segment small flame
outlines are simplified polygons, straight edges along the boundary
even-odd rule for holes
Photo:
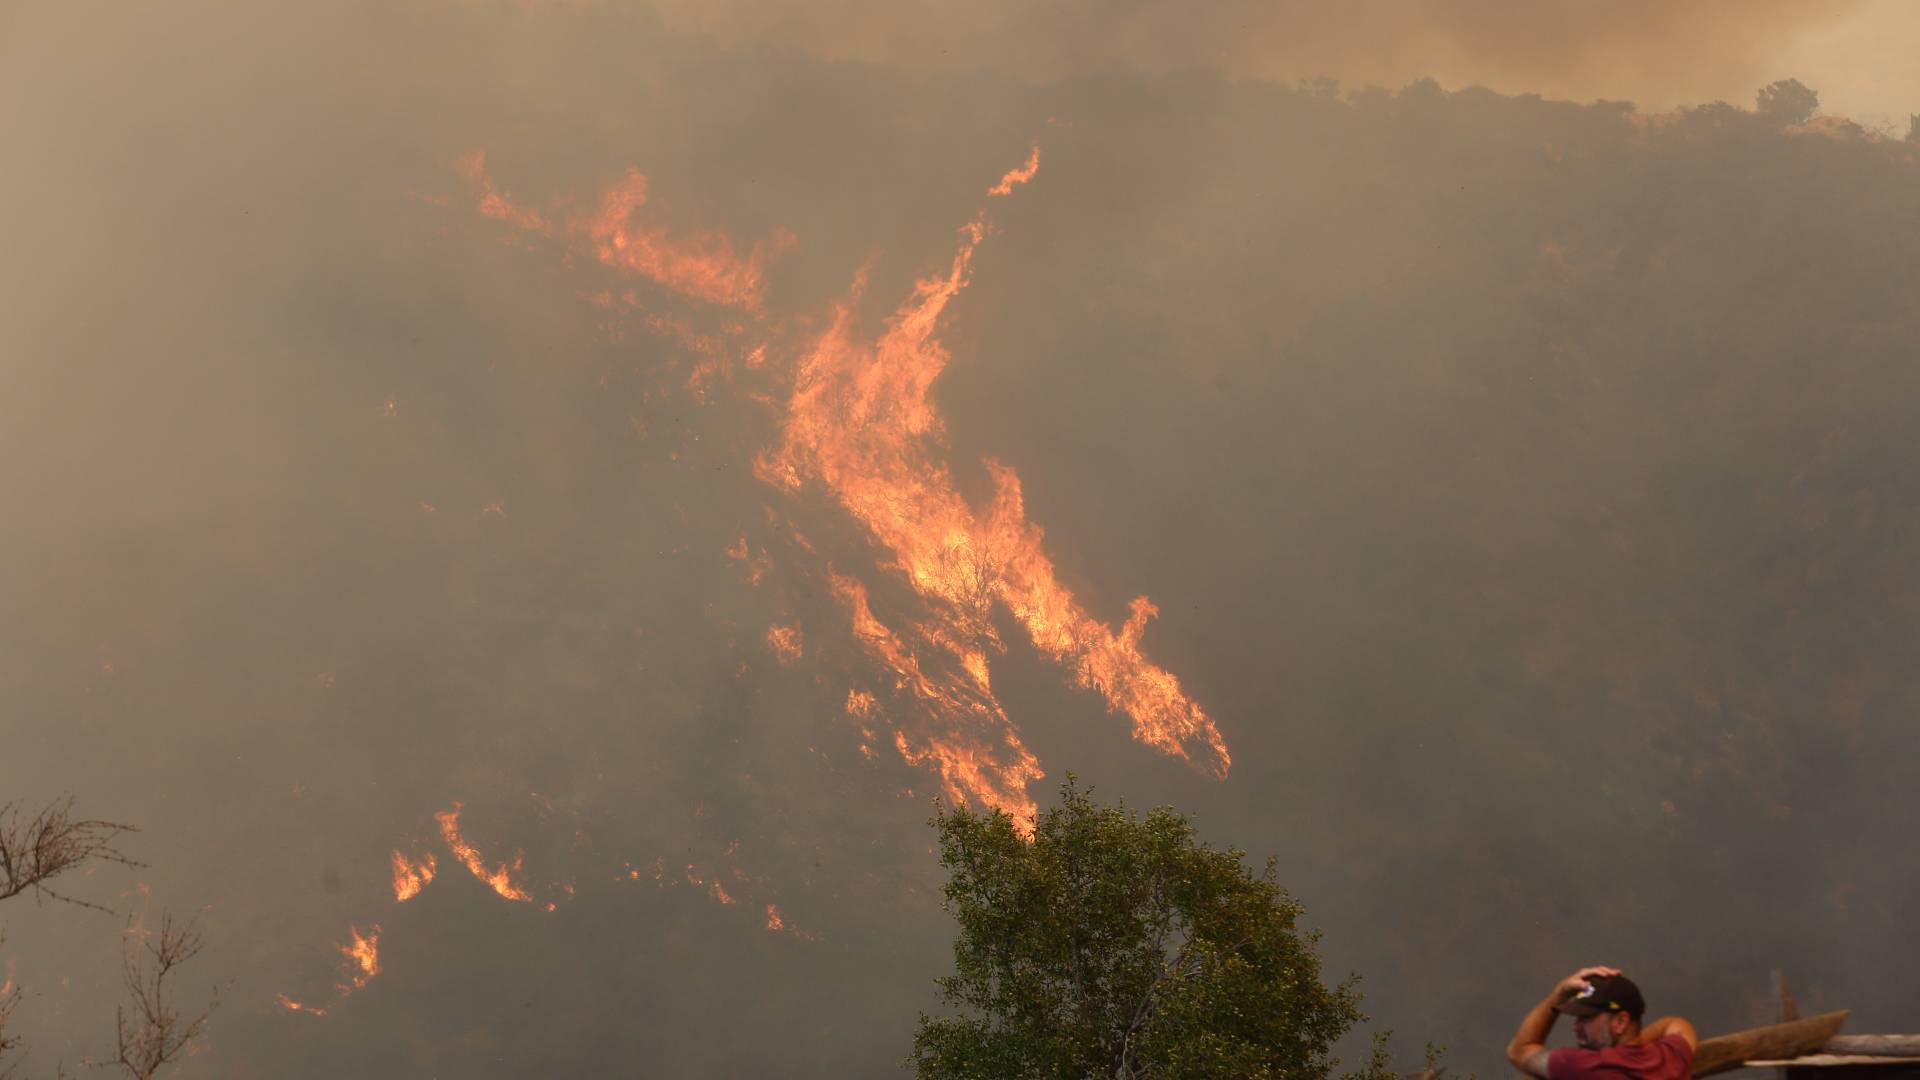
[[[363,989],[370,980],[379,974],[378,941],[381,929],[377,923],[364,933],[356,926],[350,926],[351,943],[339,947],[339,951],[346,959],[346,971],[354,989]]]
[[[748,574],[748,584],[756,586],[760,584],[768,570],[772,568],[772,560],[764,550],[758,556],[754,556],[746,536],[742,534],[735,545],[724,550],[728,558],[744,566]]]
[[[803,642],[801,632],[797,627],[778,625],[769,627],[766,636],[766,643],[782,665],[792,664],[801,658],[803,651]]]
[[[785,929],[785,922],[774,903],[767,903],[766,908],[766,929],[777,932]]]
[[[542,233],[550,233],[551,227],[539,213],[516,205],[508,194],[498,188],[487,175],[484,151],[476,151],[457,160],[454,165],[458,171],[480,187],[481,191],[478,207],[481,215],[503,221],[522,229]]]
[[[998,183],[987,191],[988,196],[1003,196],[1010,195],[1015,187],[1030,181],[1037,173],[1040,159],[1040,146],[1035,143],[1025,164],[1007,172]]]
[[[317,1017],[324,1017],[327,1013],[327,1008],[310,1005],[291,999],[285,993],[278,993],[276,997],[277,1004],[288,1011],[299,1012],[304,1012]]]
[[[604,194],[596,211],[568,222],[567,232],[585,239],[596,258],[610,267],[643,276],[671,290],[710,303],[757,311],[763,302],[767,266],[798,242],[792,233],[781,229],[743,254],[726,235],[700,230],[680,234],[633,223],[636,212],[648,202],[648,178],[637,169],[629,169],[625,177]],[[478,212],[530,232],[553,236],[555,228],[537,212],[519,206],[488,177],[484,152],[476,151],[456,161],[456,168],[479,188]]]
[[[756,310],[764,298],[766,265],[794,244],[793,234],[782,231],[742,256],[725,235],[700,231],[676,237],[659,228],[634,227],[631,223],[635,212],[647,202],[648,178],[636,169],[629,169],[627,176],[604,195],[599,210],[577,226],[591,241],[596,257],[610,266],[646,277],[676,292],[713,303]]]
[[[434,879],[438,862],[431,853],[426,853],[417,861],[411,860],[398,849],[394,849],[391,856],[393,889],[396,901],[405,902],[418,895],[424,887]]]
[[[502,897],[514,901],[531,901],[531,895],[513,881],[513,875],[523,869],[524,852],[516,852],[512,861],[489,870],[481,854],[461,835],[458,824],[463,805],[456,801],[450,810],[440,812],[435,815],[443,837],[454,856],[479,880],[486,884]]]

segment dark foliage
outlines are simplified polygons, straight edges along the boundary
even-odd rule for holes
[[[1336,1067],[1329,1046],[1362,1018],[1352,981],[1330,988],[1322,982],[1314,935],[1296,927],[1302,908],[1277,885],[1271,861],[1261,875],[1249,873],[1238,850],[1214,850],[1198,840],[1188,819],[1164,807],[1139,817],[1122,806],[1099,805],[1069,777],[1058,806],[1042,813],[1029,840],[1005,813],[979,814],[963,808],[937,815],[947,906],[961,927],[954,948],[956,973],[939,981],[945,998],[961,1015],[922,1018],[911,1061],[919,1075],[930,1078],[1111,1077],[1324,1078]]]

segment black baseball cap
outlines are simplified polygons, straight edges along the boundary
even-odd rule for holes
[[[1590,979],[1586,990],[1555,1007],[1559,1012],[1578,1017],[1586,1017],[1605,1012],[1623,1012],[1638,1021],[1645,1011],[1644,1000],[1637,986],[1624,976],[1616,975]]]

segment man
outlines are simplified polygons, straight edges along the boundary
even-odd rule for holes
[[[1545,1080],[1688,1080],[1697,1042],[1696,1032],[1686,1020],[1672,1015],[1641,1026],[1645,1005],[1639,989],[1615,968],[1590,965],[1565,978],[1525,1017],[1507,1050],[1508,1060],[1525,1074]],[[1544,1043],[1559,1012],[1573,1016],[1577,1046],[1547,1050]]]

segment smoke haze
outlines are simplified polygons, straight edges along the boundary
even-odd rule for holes
[[[1651,0],[1600,5],[1568,0],[1522,4],[1481,0],[1364,0],[1343,4],[1239,1],[1191,7],[1165,4],[1076,2],[1039,5],[1009,2],[956,5],[839,0],[829,3],[772,2],[712,3],[667,0],[658,6],[668,24],[730,44],[798,49],[814,56],[901,65],[913,70],[986,70],[1035,81],[1105,72],[1164,72],[1195,68],[1221,71],[1229,77],[1286,81],[1331,75],[1351,84],[1401,85],[1428,76],[1450,86],[1477,84],[1552,97],[1632,99],[1646,105],[1746,99],[1754,87],[1781,76],[1774,64],[1811,30],[1844,24],[1875,5],[1714,2],[1669,5]],[[1874,15],[1882,38],[1890,24],[1910,29],[1909,16],[1880,4]]]
[[[1914,150],[1831,119],[1793,127],[1721,106],[1670,114],[1528,96],[1746,103],[1789,53],[1826,28],[1799,5],[1380,4],[1175,7],[1155,5],[339,5],[305,14],[203,2],[134,13],[44,6],[11,14],[0,61],[9,167],[0,189],[0,544],[0,796],[135,823],[142,870],[100,869],[69,890],[134,915],[199,911],[209,944],[181,991],[224,998],[199,1054],[178,1075],[883,1074],[896,1071],[952,939],[925,823],[931,797],[1037,799],[1072,770],[1106,797],[1193,810],[1208,840],[1272,855],[1404,1063],[1435,1039],[1459,1069],[1489,1074],[1522,1010],[1573,965],[1616,962],[1708,1033],[1765,1019],[1767,971],[1784,965],[1808,1007],[1853,1007],[1856,1031],[1911,1029],[1920,976],[1896,958],[1920,912],[1920,863],[1912,851],[1917,551]],[[120,922],[19,897],[0,911],[33,1070],[109,1051]],[[378,973],[338,950],[376,934]],[[397,900],[394,859],[432,875]]]

